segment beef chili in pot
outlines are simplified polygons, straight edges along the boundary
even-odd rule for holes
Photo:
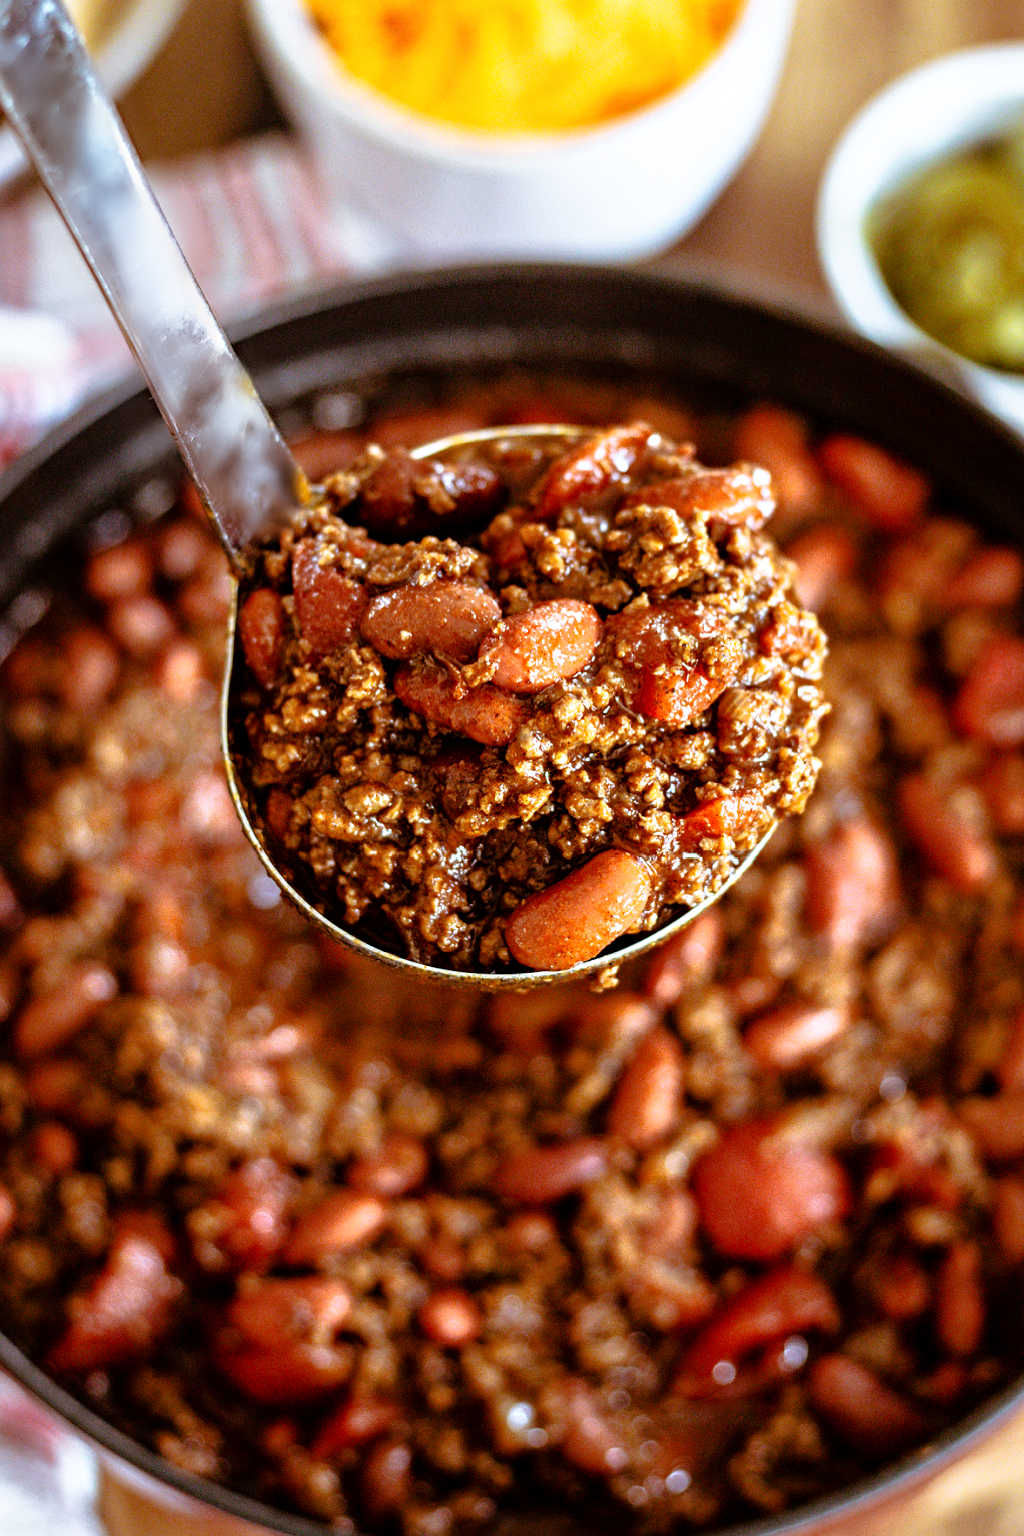
[[[824,636],[815,618],[792,600],[793,569],[762,529],[774,508],[769,473],[748,464],[710,469],[642,421],[605,428],[573,443],[528,435],[463,446],[454,459],[418,461],[403,449],[373,449],[327,482],[322,496],[257,555],[239,603],[238,629],[250,676],[232,703],[234,768],[273,861],[334,921],[353,928],[369,914],[384,915],[410,957],[460,968],[564,970],[596,956],[625,933],[649,930],[717,892],[778,818],[802,811],[816,779]]]
[[[228,586],[222,556],[186,509],[89,554],[83,598],[60,597],[3,666],[10,793],[4,818],[0,1003],[8,1019],[0,1077],[0,1324],[23,1348],[100,1412],[179,1466],[352,1531],[468,1532],[507,1508],[566,1506],[639,1532],[704,1526],[797,1505],[926,1440],[1020,1370],[1019,1298],[1024,1251],[1024,641],[1019,624],[1024,562],[934,502],[926,479],[876,446],[761,403],[727,421],[629,388],[517,376],[468,390],[443,409],[373,423],[385,443],[508,419],[645,420],[716,464],[742,459],[770,469],[778,498],[777,535],[829,637],[820,781],[803,815],[784,824],[752,870],[716,906],[603,995],[571,986],[488,998],[414,988],[317,938],[281,899],[240,832],[220,769],[216,699]],[[312,473],[353,458],[362,440],[355,432],[300,445]]]

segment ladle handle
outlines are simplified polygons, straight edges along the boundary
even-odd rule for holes
[[[272,529],[295,506],[304,484],[297,466],[210,309],[158,205],[118,115],[97,78],[79,34],[59,0],[0,0],[0,103],[97,280],[135,356],[236,569],[253,538]]]

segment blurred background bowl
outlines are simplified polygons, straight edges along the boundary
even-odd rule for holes
[[[131,0],[119,6],[110,0],[106,5],[82,5],[79,12],[83,29],[104,82],[116,98],[126,92],[142,75],[166,41],[185,7],[186,0]],[[27,171],[27,164],[19,144],[12,131],[0,120],[0,187]]]
[[[1024,432],[1024,375],[982,366],[954,352],[920,328],[896,302],[885,281],[869,237],[869,218],[882,199],[927,165],[1016,128],[1024,118],[1024,41],[968,49],[944,55],[906,74],[875,96],[847,127],[830,158],[821,183],[816,219],[819,256],[832,294],[848,321],[869,339],[904,352],[982,402],[1019,431]]]
[[[300,0],[246,0],[254,34],[267,74],[284,110],[309,143],[335,208],[367,214],[382,230],[397,260],[526,255],[628,260],[661,249],[692,226],[733,175],[753,145],[773,99],[790,34],[794,0],[746,0],[729,34],[705,67],[679,88],[648,106],[592,128],[557,133],[501,135],[454,128],[407,111],[349,77]]]

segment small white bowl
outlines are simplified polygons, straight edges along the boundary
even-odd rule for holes
[[[1024,432],[1024,376],[977,365],[946,347],[919,328],[893,298],[883,278],[867,234],[868,215],[877,202],[922,167],[1018,124],[1024,111],[1024,41],[968,49],[942,56],[904,75],[877,95],[849,124],[829,160],[819,191],[816,225],[819,256],[833,296],[849,322],[869,339],[910,355],[993,410],[1018,431]]]
[[[95,54],[97,70],[113,98],[123,95],[155,57],[182,13],[186,0],[129,0],[107,30]],[[0,187],[27,169],[27,163],[19,143],[10,128],[0,126]]]
[[[493,135],[441,125],[399,107],[348,76],[310,17],[303,0],[247,0],[250,19],[265,68],[286,113],[306,137],[319,164],[328,194],[340,216],[354,211],[370,217],[391,238],[396,260],[512,256],[626,260],[659,250],[690,227],[722,189],[752,147],[773,98],[788,42],[795,0],[748,0],[723,45],[696,76],[652,105],[591,129],[536,135]]]

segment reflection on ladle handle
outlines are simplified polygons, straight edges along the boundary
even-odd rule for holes
[[[100,285],[208,507],[220,537],[237,569],[252,538],[272,530],[294,506],[303,484],[294,461],[212,313],[159,208],[116,111],[96,77],[81,38],[59,0],[0,0],[0,103]]]

